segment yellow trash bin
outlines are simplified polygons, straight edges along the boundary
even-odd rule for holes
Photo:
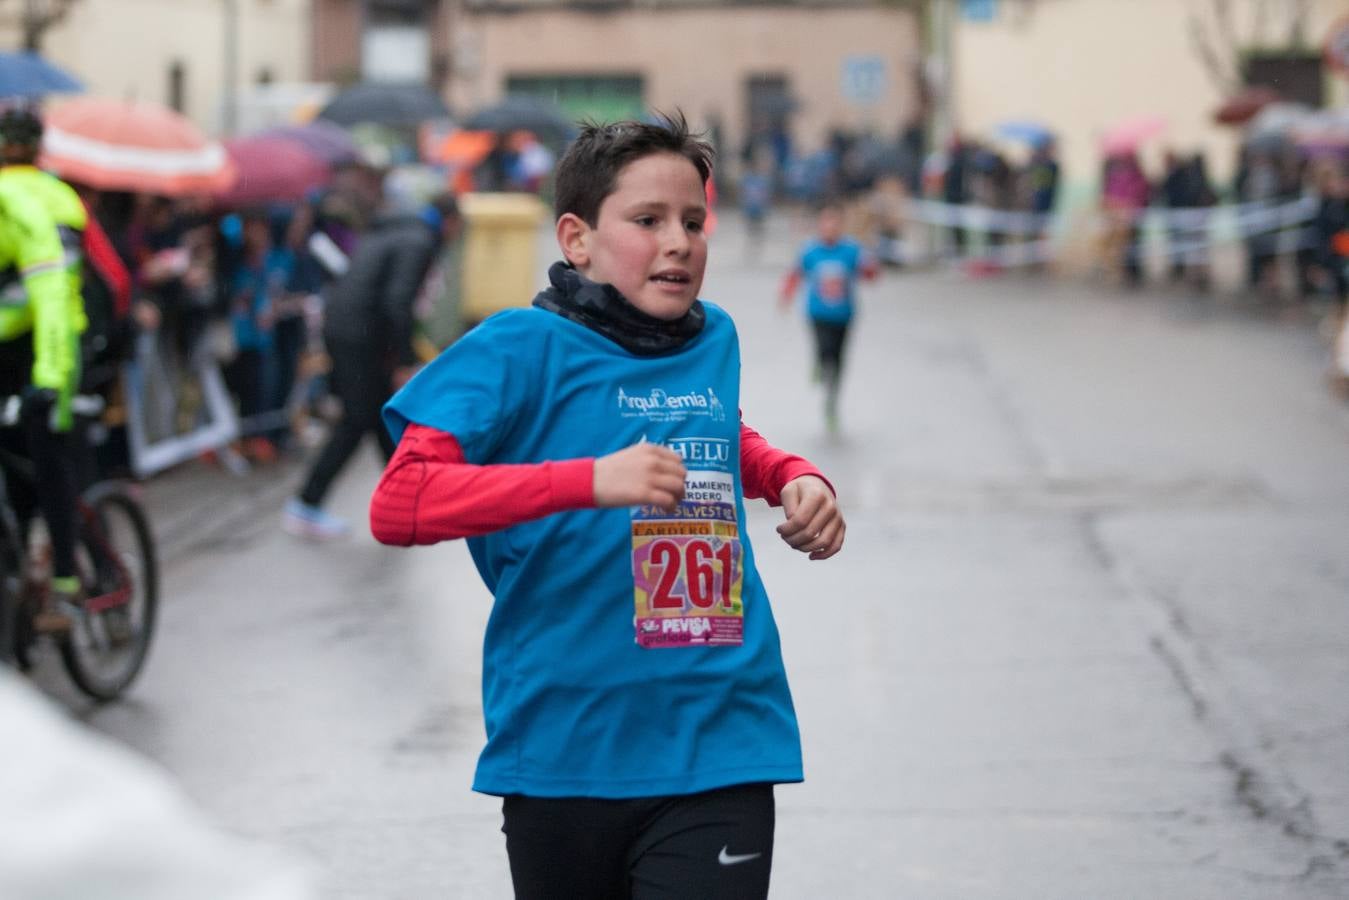
[[[466,323],[475,323],[504,308],[528,306],[541,286],[536,272],[539,228],[548,212],[547,208],[535,195],[520,193],[469,193],[459,197],[459,205],[465,222],[461,314]]]

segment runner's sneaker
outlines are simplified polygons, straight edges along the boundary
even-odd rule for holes
[[[71,631],[75,617],[81,613],[81,603],[83,599],[83,593],[78,577],[53,577],[44,598],[43,605],[34,615],[32,620],[34,630],[40,633],[60,636],[67,634]]]
[[[349,532],[349,526],[345,521],[319,508],[305,503],[297,498],[292,498],[287,502],[283,515],[282,525],[284,530],[293,535],[314,540],[331,540],[345,537]]]

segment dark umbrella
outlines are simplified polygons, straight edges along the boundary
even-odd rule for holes
[[[258,137],[273,137],[285,139],[302,146],[329,165],[336,166],[359,161],[361,157],[359,148],[349,133],[342,127],[326,120],[317,120],[304,125],[279,126],[260,133]]]
[[[576,130],[575,124],[555,105],[538,99],[517,96],[508,98],[494,105],[480,109],[461,124],[465,128],[470,130],[504,132],[521,130],[531,132],[548,144],[564,143],[574,137]]]
[[[449,112],[440,96],[419,82],[406,84],[366,82],[354,85],[338,94],[319,114],[319,118],[341,125],[373,124],[395,127],[413,127],[430,120],[445,120],[450,118]]]
[[[33,52],[0,52],[0,97],[38,97],[53,93],[76,93],[84,91],[84,86],[76,79]]]
[[[331,174],[328,166],[303,146],[287,138],[272,136],[254,136],[225,141],[225,148],[238,173],[238,179],[230,190],[217,198],[222,205],[233,208],[277,202],[295,202],[305,197],[308,192],[327,183]]]

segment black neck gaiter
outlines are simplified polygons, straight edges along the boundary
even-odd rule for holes
[[[700,301],[696,301],[685,315],[675,320],[665,320],[649,315],[636,307],[611,285],[596,283],[585,278],[567,263],[558,261],[549,268],[550,287],[540,292],[533,301],[534,306],[563,316],[610,339],[634,355],[653,356],[675,351],[697,337],[705,323],[705,311]]]

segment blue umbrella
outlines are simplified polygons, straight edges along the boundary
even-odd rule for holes
[[[54,93],[78,93],[84,90],[83,84],[73,77],[45,60],[36,53],[24,52],[0,52],[0,97],[11,98],[19,97],[32,98]]]
[[[1045,126],[1032,121],[1005,121],[995,126],[995,134],[1007,140],[1023,142],[1032,146],[1039,146],[1052,140],[1052,132]]]

